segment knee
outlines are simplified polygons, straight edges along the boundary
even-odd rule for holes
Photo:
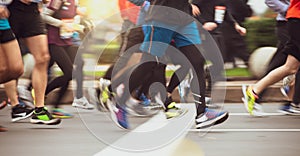
[[[295,66],[291,65],[293,66],[285,64],[284,66],[284,70],[286,71],[288,75],[295,74],[298,72],[298,66]]]
[[[24,67],[22,63],[20,63],[16,64],[11,70],[11,74],[12,73],[14,78],[18,78],[18,77],[22,76],[22,75],[24,72]]]
[[[47,67],[50,60],[50,56],[48,52],[42,52],[40,55],[36,56],[34,56],[35,59],[35,63],[38,65],[47,65]]]
[[[8,67],[6,66],[0,66],[0,73],[6,73],[8,71]]]
[[[6,77],[9,79],[16,79],[20,77],[24,72],[24,68],[22,63],[15,63],[17,64],[13,64],[12,66],[6,67],[8,66],[4,67],[1,67],[0,70],[1,73],[5,73]]]

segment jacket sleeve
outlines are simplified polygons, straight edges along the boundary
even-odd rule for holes
[[[54,13],[60,8],[62,4],[61,0],[53,0],[49,3],[48,7],[44,8],[41,14],[41,16],[45,23],[56,27],[60,27],[63,23],[62,21],[53,17]]]
[[[289,6],[288,4],[281,2],[283,1],[277,0],[265,0],[265,4],[274,11],[281,14],[286,14],[286,12]]]
[[[200,7],[202,3],[206,3],[202,1],[204,0],[190,0],[190,3],[197,6],[200,10],[201,13],[201,9],[200,8],[202,7]],[[200,15],[200,16],[195,17],[199,20],[199,21],[202,25],[203,24],[207,22],[212,22],[207,20],[208,19],[202,18],[204,17]]]

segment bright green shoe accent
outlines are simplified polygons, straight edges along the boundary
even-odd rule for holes
[[[108,87],[104,87],[106,88],[102,91],[101,97],[100,97],[102,102],[105,103],[106,103],[109,98],[109,92]]]
[[[38,119],[46,121],[49,121],[51,119],[46,115],[37,115]]]
[[[176,112],[165,112],[166,118],[168,119],[176,117],[180,115],[180,113]]]
[[[175,107],[175,104],[174,107],[170,109],[167,110],[167,112],[165,112],[166,118],[169,119],[178,117],[183,115],[188,111],[187,109],[183,109],[181,108]]]
[[[176,105],[175,107],[176,103],[175,102],[171,102],[167,107],[169,109],[176,108]]]
[[[255,94],[253,92],[252,87],[248,87],[246,91],[247,98],[246,101],[247,99],[247,104],[248,110],[251,115],[253,115],[254,105],[255,105],[255,101],[257,98]]]

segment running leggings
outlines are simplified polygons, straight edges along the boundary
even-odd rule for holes
[[[191,91],[192,91],[197,110],[197,115],[198,115],[204,112],[206,107],[205,102],[205,77],[204,66],[205,60],[195,45],[189,45],[188,46],[180,47],[179,49],[188,61],[182,61],[181,68],[186,69],[192,69],[194,77],[191,82]],[[165,82],[165,70],[166,65],[163,63],[155,61],[154,56],[151,57],[154,57],[146,60],[150,60],[144,63],[139,64],[133,71],[127,73],[131,73],[128,82],[126,79],[125,84],[125,89],[123,95],[119,98],[118,103],[121,104],[125,104],[125,103],[131,95],[130,93],[136,89],[144,85],[148,86],[152,85],[148,83],[161,82]],[[175,80],[170,83],[178,84],[187,74],[186,70],[181,70],[180,68],[177,72],[177,77],[174,77]],[[144,54],[143,57],[148,56],[146,56],[150,54]],[[162,83],[163,87],[166,83]]]
[[[45,94],[47,95],[48,94],[52,91],[57,88],[61,88],[60,89],[58,96],[55,101],[55,107],[58,107],[60,101],[65,94],[68,88],[70,80],[72,80],[72,73],[76,79],[77,85],[76,97],[80,99],[83,95],[82,90],[83,75],[82,71],[83,65],[83,61],[81,55],[80,56],[76,56],[78,48],[77,46],[59,46],[51,44],[49,46],[49,50],[51,58],[49,66],[50,68],[54,63],[55,62],[59,66],[63,73],[63,75],[58,77],[57,77],[50,82],[47,86]],[[73,74],[73,65],[75,63],[76,67]]]

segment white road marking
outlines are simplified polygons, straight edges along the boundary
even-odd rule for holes
[[[189,129],[191,130],[187,130],[190,132],[300,132],[300,129]]]
[[[249,113],[229,113],[230,116],[250,116]],[[264,115],[267,116],[281,116],[286,114],[280,113],[269,113],[265,112]]]

